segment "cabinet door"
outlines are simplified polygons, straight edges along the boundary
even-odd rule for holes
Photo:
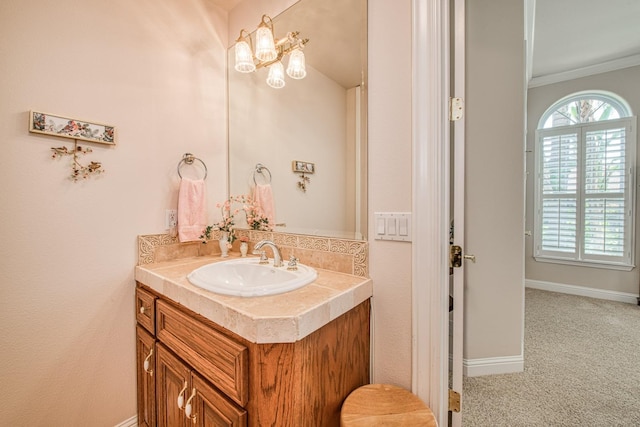
[[[156,392],[157,400],[157,427],[185,427],[191,424],[187,424],[187,419],[184,412],[184,406],[189,396],[190,388],[190,371],[188,367],[161,344],[157,343],[157,358],[156,362],[157,366]],[[182,403],[182,408],[178,405]]]
[[[155,339],[144,329],[140,325],[136,325],[137,337],[136,349],[137,357],[136,361],[137,379],[137,385],[138,420],[139,426],[152,427],[156,426],[156,407],[155,403],[156,399],[155,380],[156,373],[155,352]]]
[[[239,407],[225,397],[197,374],[192,373],[192,386],[196,391],[192,404],[193,405],[191,417],[195,419],[195,425],[199,427],[245,427],[247,424],[247,414],[245,410]]]

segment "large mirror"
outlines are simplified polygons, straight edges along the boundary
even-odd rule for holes
[[[366,51],[366,0],[300,0],[281,14],[272,18],[276,40],[291,31],[299,31],[300,37],[310,39],[304,48],[307,75],[304,79],[297,80],[285,75],[285,86],[277,90],[266,84],[267,68],[260,68],[251,73],[239,73],[234,69],[235,55],[233,45],[228,53],[229,143],[229,195],[249,194],[257,186],[269,185],[275,208],[275,231],[355,239],[366,239],[366,151]],[[288,57],[281,61],[287,66]]]

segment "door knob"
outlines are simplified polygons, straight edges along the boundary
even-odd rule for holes
[[[476,263],[476,259],[475,255],[469,255],[465,254],[464,256],[463,254],[463,258],[469,260],[470,260],[474,263]]]
[[[455,245],[450,245],[450,267],[454,267],[458,268],[462,266],[462,259],[466,259],[471,260],[474,264],[476,261],[475,255],[469,255],[463,254],[462,247]]]

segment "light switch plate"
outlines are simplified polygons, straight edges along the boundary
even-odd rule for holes
[[[376,226],[375,240],[410,241],[412,240],[411,227],[411,212],[374,212],[374,218]]]

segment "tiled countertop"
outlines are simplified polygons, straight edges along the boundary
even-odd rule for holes
[[[372,296],[372,280],[367,278],[317,268],[318,276],[314,282],[296,290],[278,295],[255,297],[236,297],[214,293],[192,285],[187,279],[187,274],[198,267],[211,263],[226,260],[217,256],[201,256],[141,265],[135,268],[135,279],[146,286],[248,340],[257,343],[275,343],[296,342],[365,301]]]

